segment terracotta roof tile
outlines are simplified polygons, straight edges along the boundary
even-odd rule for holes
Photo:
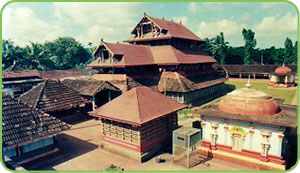
[[[62,81],[63,84],[71,88],[72,88],[78,92],[79,92],[79,94],[87,96],[92,96],[96,94],[102,90],[108,90],[119,91],[119,89],[111,84],[107,82],[103,81],[95,80],[75,80],[67,79]]]
[[[41,83],[34,88],[28,91],[20,96],[19,99],[28,104],[41,110],[46,112],[50,112],[66,110],[79,106],[88,102],[87,100],[80,96],[80,94],[76,91],[64,85],[61,82],[48,80]]]
[[[171,21],[166,20],[152,17],[150,16],[144,16],[147,18],[155,24],[160,28],[165,30],[168,32],[165,34],[160,34],[160,35],[156,37],[146,38],[134,38],[134,37],[127,40],[125,40],[129,42],[138,41],[153,40],[171,38],[180,38],[187,39],[191,40],[202,41],[199,37],[192,32],[182,24]],[[133,35],[135,30],[135,28],[132,32]]]
[[[187,107],[187,105],[182,104],[151,89],[143,86],[140,86],[126,92],[125,93],[92,112],[89,114],[96,117],[100,117],[131,124],[137,125],[141,125],[145,123],[155,119]]]
[[[47,114],[34,108],[29,107],[28,105],[18,100],[13,98],[5,93],[2,93],[2,137],[3,147],[12,148],[18,145],[24,145],[27,143],[42,139],[43,138],[47,138],[56,135],[61,132],[70,128],[70,126],[54,117]]]
[[[41,75],[37,72],[39,71],[33,70],[21,70],[19,71],[7,71],[2,73],[2,77],[3,79],[16,78],[23,78],[34,77],[38,77]]]
[[[109,43],[102,43],[112,54],[117,55],[115,54],[122,55],[122,59],[120,61],[112,62],[100,62],[100,58],[94,61],[87,66],[92,67],[123,67],[128,66],[151,65],[171,65],[186,64],[209,63],[213,63],[217,61],[208,55],[201,51],[185,51],[177,49],[172,46],[168,45],[162,46],[149,46],[139,45],[125,44],[115,43],[117,44]]]

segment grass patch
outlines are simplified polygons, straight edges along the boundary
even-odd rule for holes
[[[251,82],[251,88],[257,89],[262,91],[272,96],[274,97],[272,98],[278,98],[285,99],[284,104],[291,104],[292,101],[296,93],[296,90],[290,89],[286,89],[268,88],[269,84],[265,82],[254,81],[256,82]],[[226,84],[231,86],[235,86],[236,89],[243,88],[246,86],[244,85],[248,82],[238,81],[227,81]]]

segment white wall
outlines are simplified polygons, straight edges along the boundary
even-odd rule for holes
[[[243,149],[249,150],[257,152],[261,152],[262,148],[261,144],[263,140],[263,138],[261,134],[262,131],[271,132],[271,134],[269,138],[270,148],[268,152],[269,155],[281,156],[281,142],[279,139],[278,135],[281,135],[280,131],[285,130],[282,128],[274,129],[263,127],[264,125],[252,123],[252,124],[248,123],[238,124],[233,124],[233,122],[223,120],[219,120],[215,119],[216,120],[202,120],[202,122],[205,122],[205,126],[201,128],[203,128],[203,134],[202,139],[206,141],[211,141],[211,136],[212,130],[211,123],[217,123],[218,127],[217,131],[218,137],[216,143],[219,144],[225,145],[232,146],[232,141],[231,136],[232,134],[228,131],[232,128],[235,127],[239,127],[243,128],[246,133],[247,131],[247,134],[244,141]],[[224,130],[224,126],[230,127],[229,128],[227,132]],[[254,133],[251,138],[251,136],[249,132],[250,130],[254,131]]]

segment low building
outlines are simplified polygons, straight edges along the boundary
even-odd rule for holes
[[[38,71],[34,70],[18,70],[14,68],[11,67],[2,73],[2,86],[3,90],[7,91],[7,93],[9,93],[14,96],[17,97],[31,89],[31,88],[35,86],[43,81],[43,79],[41,79],[39,74]],[[14,70],[16,71],[11,71]]]
[[[21,95],[19,99],[31,106],[38,109],[43,111],[60,119],[61,120],[69,122],[70,121],[74,121],[82,118],[86,114],[85,105],[90,102],[84,98],[76,91],[62,84],[61,82],[52,80],[46,80],[38,85],[34,88]]]
[[[107,82],[98,80],[78,79],[73,80],[71,79],[67,79],[61,81],[63,84],[75,90],[83,97],[87,99],[92,102],[92,110],[94,110],[99,107],[118,96],[122,93],[121,92],[118,88]]]
[[[131,89],[118,97],[92,112],[89,114],[101,120],[101,132],[102,130],[101,138],[103,142],[115,150],[118,150],[124,154],[140,161],[144,161],[152,156],[163,147],[165,142],[172,139],[172,132],[177,126],[177,111],[186,107],[187,106],[169,98],[149,88],[142,86]]]
[[[276,101],[269,95],[261,91],[250,88],[249,83],[247,88],[237,89],[223,97],[219,102],[214,103],[196,111],[197,113],[201,114],[202,139],[201,146],[201,150],[202,154],[224,159],[233,160],[238,163],[257,166],[262,169],[277,170],[284,170],[286,165],[290,165],[295,161],[291,160],[297,152],[297,137],[296,133],[297,123],[297,108],[285,105],[278,105]]]
[[[225,64],[221,65],[217,64],[214,64],[213,66],[215,70],[219,71],[226,74],[231,77],[248,78],[249,76],[253,78],[269,78],[280,65],[275,65],[267,64],[263,65],[259,64],[251,64],[247,65],[243,64]],[[288,66],[292,71],[293,73],[297,73],[297,65],[294,65],[292,64]]]
[[[279,67],[275,69],[274,73],[271,74],[270,80],[270,84],[276,87],[291,87],[295,86],[296,83],[295,80],[296,75],[292,71],[290,68],[283,65],[284,66]]]
[[[54,117],[47,114],[35,108],[33,108],[19,100],[15,99],[11,96],[5,93],[2,93],[2,155],[11,159],[6,159],[14,162],[19,165],[21,165],[49,155],[57,152],[58,150],[55,145],[54,137],[64,131],[70,128],[70,126]]]

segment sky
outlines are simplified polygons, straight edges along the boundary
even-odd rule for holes
[[[8,5],[4,8],[2,19],[2,39],[10,39],[18,45],[23,46],[29,44],[30,41],[40,43],[53,40],[59,37],[70,36],[74,38],[86,46],[90,41],[95,47],[99,44],[102,37],[105,42],[122,42],[131,36],[130,33],[143,16],[145,12],[151,16],[168,20],[172,19],[176,22],[182,21],[182,23],[201,38],[213,38],[221,32],[225,34],[225,39],[232,46],[240,46],[244,45],[242,33],[243,28],[250,29],[255,32],[258,48],[267,48],[272,46],[279,47],[283,47],[286,37],[290,37],[294,43],[297,39],[297,22],[298,18],[296,8],[289,3],[283,2],[197,2],[36,2],[32,3],[26,2],[15,2]]]

